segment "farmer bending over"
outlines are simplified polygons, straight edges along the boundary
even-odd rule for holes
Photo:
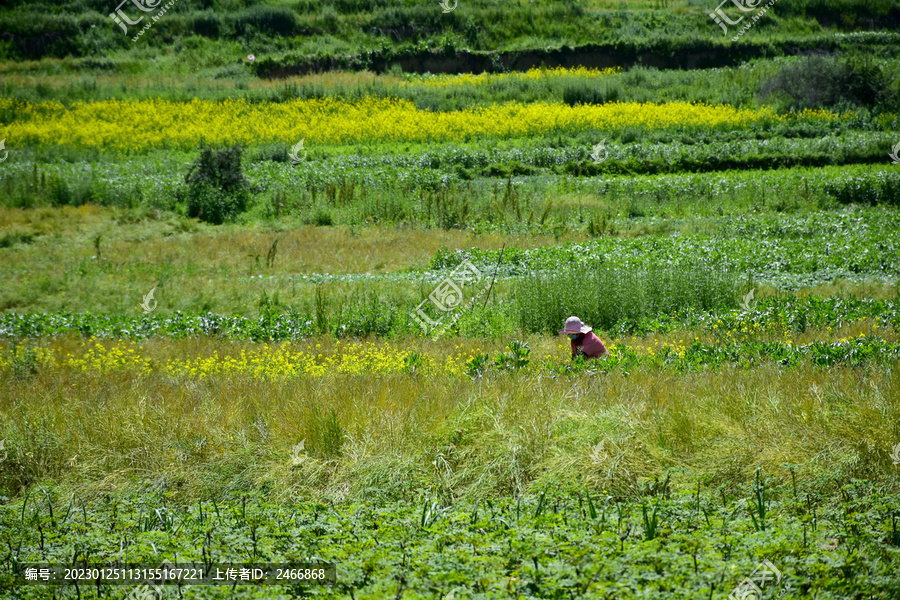
[[[559,331],[560,334],[567,334],[571,341],[572,360],[581,355],[586,360],[590,360],[600,357],[606,357],[608,353],[603,343],[592,331],[592,327],[586,326],[577,316],[572,316],[566,320],[564,329]]]

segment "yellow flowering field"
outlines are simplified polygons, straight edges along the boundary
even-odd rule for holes
[[[311,341],[307,343],[258,343],[245,347],[216,345],[203,350],[170,342],[137,342],[129,340],[103,340],[92,338],[85,340],[29,345],[27,349],[0,346],[0,369],[18,368],[32,360],[36,368],[72,370],[83,373],[102,375],[119,372],[141,375],[159,374],[190,379],[229,378],[272,379],[313,378],[338,375],[343,376],[387,375],[406,372],[441,378],[467,375],[480,356],[490,359],[499,356],[498,351],[472,342],[413,350],[400,348],[390,342],[358,341]],[[696,358],[719,352],[747,356],[778,352],[801,351],[813,341],[848,347],[876,343],[888,354],[900,340],[897,335],[879,334],[878,323],[860,322],[835,331],[830,327],[820,334],[812,332],[797,337],[752,323],[727,331],[720,329],[721,319],[711,333],[700,336],[656,335],[605,341],[611,362],[622,365],[667,365],[667,358],[684,359],[690,354]],[[537,340],[526,361],[528,370],[559,366],[568,363],[570,348],[568,340],[546,338]]]
[[[591,130],[615,130],[627,127],[662,128],[675,126],[744,127],[785,119],[832,120],[841,116],[825,111],[810,111],[796,115],[778,115],[769,108],[749,109],[678,102],[660,104],[628,102],[573,106],[542,102],[528,104],[512,103],[448,112],[423,111],[407,100],[370,98],[355,102],[326,98],[275,103],[251,103],[243,100],[174,102],[161,100],[131,101],[110,100],[65,106],[57,102],[29,103],[0,98],[0,112],[15,115],[15,120],[0,130],[0,135],[17,144],[62,145],[133,151],[155,148],[194,148],[201,143],[217,144],[291,142],[304,138],[310,144],[338,144],[398,142],[460,141],[475,138],[510,138]]]
[[[565,77],[579,77],[588,78],[605,76],[621,72],[622,67],[612,67],[604,69],[595,69],[584,67],[577,67],[569,69],[564,67],[550,68],[533,68],[523,72],[495,73],[482,73],[478,74],[468,73],[457,74],[411,75],[409,81],[403,81],[401,85],[410,86],[447,87],[457,85],[483,85],[505,81],[515,80],[524,81],[535,81]]]
[[[95,339],[83,341],[72,351],[58,345],[34,347],[34,357],[39,367],[70,369],[86,373],[105,374],[117,371],[148,375],[154,373],[197,379],[232,376],[259,379],[276,379],[333,375],[383,375],[410,371],[413,363],[415,372],[435,376],[459,376],[466,373],[467,362],[483,351],[479,348],[463,348],[461,344],[441,358],[397,348],[389,342],[379,344],[369,341],[338,343],[331,350],[323,350],[319,344],[305,348],[285,342],[256,344],[252,348],[230,353],[215,351],[205,356],[166,358],[152,358],[153,352],[135,342],[123,340],[101,342]],[[568,342],[560,342],[553,349],[557,355],[546,354],[531,357],[539,360],[568,359]],[[0,354],[0,368],[10,367],[13,362],[8,351]],[[614,344],[608,344],[609,351],[615,355],[619,348]]]
[[[274,344],[259,344],[249,351],[243,349],[237,354],[220,356],[218,350],[207,356],[156,360],[147,356],[147,352],[138,344],[130,341],[102,342],[94,340],[84,341],[73,353],[57,347],[35,347],[35,358],[40,366],[46,368],[68,368],[87,373],[103,374],[118,371],[146,374],[159,373],[196,379],[223,376],[237,376],[274,379],[296,377],[313,377],[331,374],[354,375],[395,373],[405,371],[410,351],[397,349],[389,343],[377,345],[372,342],[355,342],[340,344],[331,352],[322,352],[319,348],[299,349],[288,343]],[[417,371],[430,374],[458,375],[465,372],[465,364],[475,354],[460,351],[440,361],[422,354]],[[0,355],[0,368],[10,366],[12,362],[9,357]]]

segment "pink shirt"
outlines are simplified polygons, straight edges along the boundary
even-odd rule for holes
[[[595,358],[607,353],[607,351],[602,341],[592,332],[587,332],[581,340],[571,340],[572,354],[578,354],[580,345],[589,360]]]

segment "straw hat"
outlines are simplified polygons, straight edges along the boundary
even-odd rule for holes
[[[592,331],[592,327],[586,326],[577,316],[571,316],[566,320],[564,329],[558,331],[561,334],[586,333]]]

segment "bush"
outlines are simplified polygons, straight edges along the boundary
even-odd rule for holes
[[[69,15],[60,15],[50,14],[37,17],[27,13],[13,13],[0,16],[0,40],[6,41],[15,52],[9,54],[18,58],[37,59],[45,56],[63,58],[67,56],[81,56],[79,40],[83,33],[76,17]]]
[[[51,179],[49,187],[49,198],[52,206],[65,206],[74,204],[74,200],[72,192],[67,183],[61,178],[56,177]]]
[[[222,31],[221,19],[219,15],[211,11],[206,11],[201,13],[196,13],[189,18],[189,26],[191,31],[198,35],[210,38],[218,38]]]
[[[339,17],[338,13],[332,5],[325,5],[319,15],[318,23],[322,25],[327,30],[331,32],[336,32],[339,28]]]
[[[246,209],[250,194],[250,185],[243,172],[242,161],[242,151],[239,145],[224,149],[203,148],[199,157],[191,167],[185,177],[187,189],[182,191],[182,195],[186,195],[188,216],[213,224],[219,224],[238,215]]]
[[[334,224],[332,214],[324,208],[319,207],[306,222],[309,224],[314,224],[318,226],[331,226]]]
[[[777,73],[762,82],[759,95],[765,100],[774,95],[784,100],[790,109],[814,109],[818,108],[839,109],[854,107],[887,107],[895,103],[888,82],[881,69],[869,60],[858,58],[840,61],[833,58],[816,55],[788,64]]]
[[[254,30],[263,33],[286,36],[294,35],[300,28],[300,21],[296,13],[286,7],[265,6],[256,4],[245,10],[234,17],[234,30],[237,35],[245,35]]]

